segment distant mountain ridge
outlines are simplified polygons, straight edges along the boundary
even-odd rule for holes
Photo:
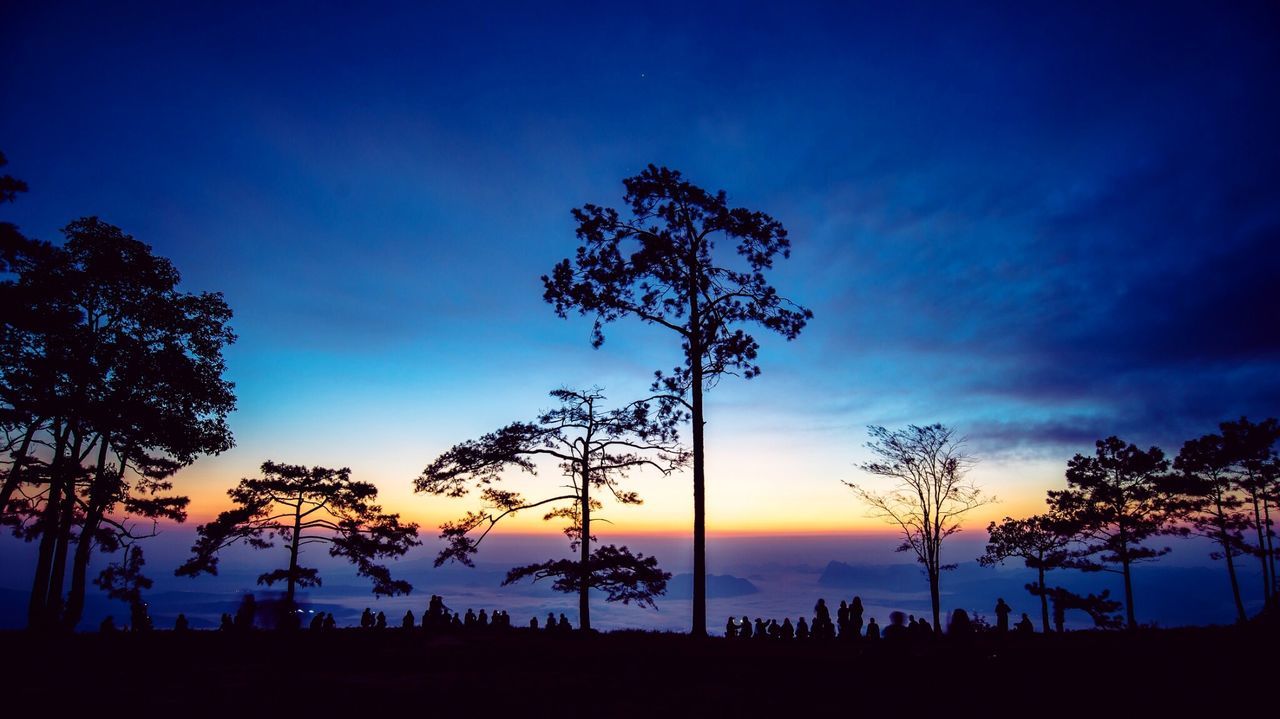
[[[707,575],[707,598],[728,598],[744,596],[758,593],[759,589],[750,581],[744,578],[728,575]],[[667,591],[664,597],[668,599],[692,599],[693,574],[677,574],[668,583]]]

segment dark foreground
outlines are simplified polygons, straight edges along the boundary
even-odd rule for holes
[[[579,716],[735,716],[858,715],[869,709],[892,710],[895,716],[916,716],[945,710],[962,716],[1053,715],[1142,716],[1163,708],[1176,717],[1211,709],[1224,716],[1276,705],[1276,629],[1257,625],[1249,627],[1144,631],[1136,634],[1079,632],[1063,636],[977,637],[965,645],[948,642],[914,645],[708,639],[701,642],[682,635],[631,632],[559,637],[519,630],[495,635],[433,637],[391,629],[320,632],[228,634],[215,632],[42,636],[12,632],[0,634],[0,668],[6,687],[3,698],[7,716],[67,716],[69,711],[95,709],[95,716],[144,716],[153,711],[186,716],[392,716]]]

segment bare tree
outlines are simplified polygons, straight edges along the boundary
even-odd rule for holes
[[[965,476],[976,460],[963,451],[964,439],[956,436],[952,428],[936,423],[924,427],[913,425],[892,432],[881,426],[869,426],[868,431],[872,440],[865,445],[879,459],[859,466],[865,472],[893,480],[895,484],[887,490],[876,491],[855,483],[844,482],[870,509],[870,515],[895,525],[901,530],[903,541],[896,551],[912,551],[923,566],[929,584],[935,634],[941,632],[940,577],[942,571],[955,568],[955,564],[942,564],[942,545],[946,538],[960,531],[959,518],[968,511],[995,501]]]

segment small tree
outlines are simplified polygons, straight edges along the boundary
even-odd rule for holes
[[[1134,564],[1155,559],[1171,551],[1169,547],[1156,548],[1143,545],[1148,538],[1171,534],[1185,535],[1188,530],[1173,523],[1183,508],[1174,491],[1176,487],[1165,474],[1170,465],[1162,450],[1153,446],[1146,452],[1113,436],[1096,442],[1095,456],[1089,457],[1078,454],[1069,462],[1066,474],[1068,489],[1048,492],[1050,507],[1068,519],[1075,528],[1083,546],[1075,551],[1067,565],[1086,571],[1110,571],[1123,575],[1127,627],[1137,628],[1133,599],[1131,571]]]
[[[153,587],[153,581],[144,575],[142,569],[145,564],[142,548],[133,543],[125,546],[124,558],[121,562],[108,564],[94,580],[94,584],[105,591],[109,598],[126,602],[130,608],[130,625],[133,631],[145,631],[151,629],[151,621],[142,598],[142,592]]]
[[[242,540],[258,550],[273,547],[276,536],[285,543],[289,558],[287,567],[262,574],[257,583],[268,586],[283,581],[286,585],[286,609],[293,608],[296,588],[322,585],[318,570],[298,563],[302,548],[312,544],[327,544],[332,557],[344,557],[356,566],[359,574],[371,579],[375,595],[409,594],[413,587],[406,581],[393,579],[387,567],[375,561],[382,558],[398,558],[418,543],[416,524],[401,524],[398,514],[387,514],[376,504],[377,488],[370,483],[351,480],[350,470],[282,464],[267,460],[261,467],[263,478],[245,478],[228,493],[236,507],[222,513],[213,521],[198,528],[198,540],[192,548],[193,556],[174,573],[180,576],[195,576],[204,572],[217,575],[219,551]]]
[[[1043,631],[1048,634],[1050,625],[1048,599],[1045,576],[1047,571],[1062,567],[1070,556],[1069,548],[1073,540],[1073,535],[1067,522],[1061,517],[1050,514],[1044,514],[1018,520],[1006,517],[1001,523],[991,522],[988,527],[989,538],[984,555],[976,560],[983,566],[993,566],[1012,558],[1022,559],[1026,567],[1037,571],[1037,582],[1028,586],[1029,591],[1040,598]]]
[[[872,441],[865,445],[879,460],[861,465],[863,471],[893,480],[895,485],[885,491],[874,491],[857,484],[844,482],[871,510],[871,516],[885,520],[901,529],[903,541],[896,551],[912,551],[924,569],[929,584],[935,634],[941,634],[940,573],[958,565],[942,563],[942,546],[946,538],[960,531],[959,518],[971,510],[995,500],[965,476],[975,460],[963,451],[964,439],[956,437],[953,430],[940,423],[922,427],[911,425],[904,429],[890,431],[881,426],[868,427]]]
[[[641,400],[607,412],[600,407],[605,398],[600,389],[581,391],[560,388],[550,394],[561,406],[541,415],[534,423],[517,422],[477,439],[458,444],[434,460],[415,481],[415,491],[460,498],[477,488],[485,507],[441,526],[441,537],[448,542],[435,561],[437,567],[450,560],[470,566],[481,542],[501,520],[520,511],[555,504],[544,519],[567,518],[566,534],[580,555],[577,560],[554,560],[512,569],[503,584],[527,578],[555,578],[555,590],[579,595],[580,627],[590,629],[589,589],[606,590],[609,600],[653,606],[653,597],[664,592],[669,574],[658,569],[656,558],[632,554],[626,547],[602,546],[591,552],[593,511],[603,507],[593,492],[608,491],[620,504],[640,504],[637,493],[620,489],[618,482],[633,471],[648,467],[666,475],[683,465],[686,457],[677,441],[674,417],[654,415],[650,400]],[[537,456],[556,458],[569,483],[562,493],[529,502],[520,494],[495,487],[508,467],[535,474]]]
[[[783,224],[763,213],[729,206],[724,191],[713,194],[686,181],[679,172],[649,165],[641,174],[624,180],[629,219],[613,209],[589,204],[573,211],[580,245],[573,260],[563,259],[544,280],[545,298],[562,318],[572,311],[595,317],[591,343],[598,348],[604,342],[603,325],[628,316],[675,333],[680,338],[683,362],[668,375],[658,372],[653,389],[669,393],[668,411],[681,407],[691,416],[692,438],[694,519],[692,634],[706,636],[706,545],[703,393],[725,375],[757,376],[761,371],[756,362],[759,343],[741,327],[755,323],[790,340],[796,338],[813,313],[780,295],[764,278],[777,257],[789,258],[790,242]],[[717,237],[735,244],[737,259],[715,251]]]
[[[1239,623],[1247,619],[1238,581],[1234,558],[1246,553],[1249,548],[1244,535],[1252,525],[1251,517],[1243,511],[1244,501],[1239,494],[1235,475],[1230,471],[1235,460],[1231,448],[1221,435],[1211,434],[1185,442],[1173,464],[1178,473],[1176,487],[1184,504],[1184,518],[1188,521],[1191,532],[1210,539],[1219,545],[1210,558],[1224,559]]]

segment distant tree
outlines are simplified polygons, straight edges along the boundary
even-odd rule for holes
[[[1045,577],[1047,571],[1063,567],[1070,557],[1070,549],[1073,539],[1073,533],[1068,523],[1064,518],[1050,514],[1044,514],[1016,520],[1006,517],[1001,523],[991,522],[988,527],[989,538],[984,555],[976,560],[983,566],[993,566],[1009,559],[1022,559],[1026,567],[1037,571],[1037,582],[1028,586],[1030,592],[1041,599],[1042,629],[1047,634],[1050,630],[1049,608]]]
[[[0,501],[4,522],[38,546],[28,615],[30,626],[77,625],[82,612],[87,568],[94,549],[112,552],[140,537],[155,534],[155,520],[183,521],[187,498],[172,493],[171,475],[203,454],[218,454],[233,445],[225,417],[234,407],[233,385],[222,378],[225,368],[222,350],[236,338],[227,325],[232,314],[218,293],[190,294],[179,290],[180,275],[171,263],[119,229],[90,216],[67,225],[62,247],[30,242],[18,246],[5,258],[9,275],[0,282],[0,423],[14,440]],[[69,572],[70,590],[63,592]]]
[[[142,631],[150,629],[150,620],[142,594],[144,590],[150,589],[153,585],[153,581],[144,575],[142,568],[145,564],[142,547],[135,544],[131,544],[125,547],[123,561],[109,564],[94,580],[94,584],[106,592],[109,598],[126,602],[130,606],[131,626],[134,631]]]
[[[300,565],[301,548],[314,544],[327,545],[330,556],[345,558],[356,566],[359,574],[372,580],[374,595],[409,594],[413,588],[408,582],[393,579],[387,567],[375,561],[384,558],[399,558],[417,543],[417,524],[401,524],[398,514],[387,514],[375,503],[378,489],[370,483],[351,480],[350,470],[282,464],[268,460],[261,465],[262,478],[245,478],[228,493],[236,507],[221,513],[213,522],[200,526],[192,557],[174,572],[180,576],[196,576],[204,572],[217,574],[219,551],[242,540],[255,549],[272,548],[278,536],[288,553],[288,566],[259,575],[258,584],[286,583],[285,610],[294,607],[296,588],[321,585],[318,569]]]
[[[1238,620],[1243,623],[1247,618],[1237,577],[1234,558],[1246,553],[1249,549],[1244,534],[1252,525],[1252,519],[1243,511],[1244,501],[1239,494],[1235,475],[1231,471],[1235,460],[1234,453],[1222,435],[1212,434],[1185,442],[1173,464],[1177,490],[1183,503],[1183,516],[1192,532],[1215,542],[1219,548],[1210,554],[1213,559],[1224,559]]]
[[[871,516],[886,520],[900,529],[904,541],[896,551],[911,551],[924,567],[930,590],[934,632],[941,635],[940,583],[941,573],[958,565],[942,563],[942,549],[945,539],[960,531],[959,518],[971,510],[995,500],[965,476],[975,460],[963,451],[964,440],[942,424],[923,426],[911,425],[904,429],[890,431],[880,425],[867,428],[872,439],[866,446],[878,459],[860,466],[864,472],[893,480],[893,487],[884,491],[874,491],[859,484],[844,482],[871,510]]]
[[[653,388],[669,393],[668,412],[688,413],[692,426],[694,517],[694,578],[692,634],[706,636],[706,550],[703,392],[725,375],[757,376],[758,342],[741,328],[750,322],[794,340],[812,317],[812,312],[779,295],[764,277],[777,257],[789,258],[790,241],[782,224],[765,213],[729,206],[724,191],[713,194],[686,181],[679,172],[650,165],[643,172],[623,181],[630,218],[624,217],[615,209],[588,204],[573,211],[580,245],[573,260],[563,259],[544,280],[544,297],[562,318],[572,311],[595,317],[591,343],[598,348],[604,342],[603,325],[628,316],[672,331],[680,338],[683,360],[668,376],[658,371]],[[715,252],[717,237],[735,243],[736,258]]]
[[[1089,457],[1078,454],[1068,462],[1066,474],[1068,489],[1049,491],[1049,507],[1068,519],[1076,529],[1082,546],[1074,551],[1067,565],[1086,571],[1107,571],[1122,574],[1124,583],[1126,620],[1129,629],[1136,629],[1131,572],[1133,564],[1156,559],[1171,549],[1150,547],[1143,543],[1152,537],[1171,534],[1184,535],[1189,531],[1175,522],[1183,507],[1176,493],[1176,486],[1165,473],[1170,464],[1161,449],[1154,447],[1144,451],[1113,436],[1096,442],[1096,455]]]
[[[653,606],[653,597],[664,592],[669,574],[659,569],[655,558],[632,554],[626,547],[602,546],[591,552],[593,512],[603,506],[594,494],[605,490],[620,504],[640,504],[637,493],[620,489],[619,482],[634,471],[649,468],[666,475],[684,465],[687,457],[677,442],[674,417],[654,412],[652,399],[637,401],[609,411],[601,407],[606,397],[600,389],[583,390],[559,389],[550,393],[561,405],[541,415],[535,422],[516,422],[483,437],[458,444],[435,459],[415,481],[415,491],[458,498],[478,489],[484,506],[480,511],[470,511],[461,519],[441,525],[441,537],[448,542],[435,561],[437,567],[450,560],[470,566],[481,542],[502,519],[524,510],[546,505],[553,507],[543,519],[566,519],[571,548],[580,551],[578,560],[553,560],[512,569],[503,584],[509,584],[525,578],[554,578],[555,590],[579,595],[580,627],[590,629],[589,589],[605,590],[608,600]],[[563,476],[570,482],[561,493],[531,501],[519,493],[497,488],[505,469],[511,468],[536,474],[535,459],[541,455],[559,460]]]
[[[1078,610],[1086,612],[1094,623],[1094,627],[1100,629],[1118,629],[1123,626],[1124,620],[1118,613],[1123,603],[1110,598],[1110,590],[1104,590],[1098,594],[1090,593],[1086,595],[1078,594],[1062,587],[1045,588],[1028,583],[1027,588],[1034,596],[1050,597],[1054,605],[1055,617],[1061,618],[1067,610]],[[1059,632],[1064,629],[1059,625]]]
[[[1220,423],[1220,427],[1226,448],[1232,459],[1232,470],[1237,488],[1244,492],[1253,514],[1253,524],[1256,534],[1256,546],[1251,550],[1259,558],[1263,580],[1265,606],[1274,606],[1278,589],[1275,573],[1275,551],[1273,525],[1270,516],[1271,504],[1275,502],[1280,478],[1280,460],[1276,458],[1275,446],[1280,437],[1280,423],[1274,417],[1255,423],[1243,417],[1236,421]]]

